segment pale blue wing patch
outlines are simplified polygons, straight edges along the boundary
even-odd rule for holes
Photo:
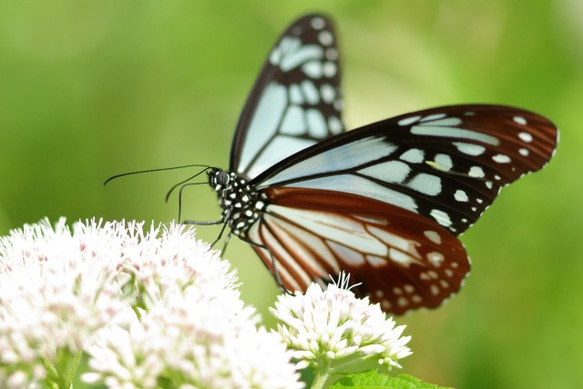
[[[241,117],[235,136],[231,158],[231,170],[250,178],[254,178],[270,166],[303,149],[344,130],[341,115],[340,73],[335,38],[333,28],[329,20],[322,16],[312,15],[299,20],[290,27],[271,51]]]

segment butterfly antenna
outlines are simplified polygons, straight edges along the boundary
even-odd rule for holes
[[[165,202],[168,202],[168,200],[171,194],[177,187],[182,186],[180,192],[182,192],[182,187],[187,186],[187,182],[195,178],[201,174],[212,168],[207,166],[201,171],[186,179],[179,182],[171,187],[170,189],[167,193],[165,198]],[[197,183],[194,185],[202,184],[204,183]]]
[[[204,167],[206,170],[214,168],[208,165],[194,164],[184,165],[172,167],[153,169],[149,169],[145,170],[128,172],[112,176],[105,180],[104,185],[108,184],[111,181],[118,178],[126,176],[146,173],[163,171],[180,169],[194,167]]]
[[[208,184],[205,182],[200,182],[196,183],[183,183],[181,187],[180,188],[178,198],[178,220],[180,223],[182,211],[182,196],[184,188],[190,186]],[[208,223],[201,223],[204,224],[219,224],[219,222],[210,222]],[[177,186],[175,185],[166,197],[166,201],[167,201],[171,191]],[[193,222],[191,223],[186,223],[189,224],[199,224],[199,222]],[[189,180],[195,177],[197,176],[192,176],[194,177],[189,178]],[[196,175],[203,173],[201,172]]]

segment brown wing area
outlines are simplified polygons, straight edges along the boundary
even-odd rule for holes
[[[373,302],[379,302],[384,311],[396,314],[402,314],[409,310],[422,307],[431,308],[437,307],[447,298],[459,290],[470,269],[470,263],[462,243],[452,234],[432,220],[395,206],[363,197],[340,192],[279,187],[265,190],[271,200],[260,222],[256,223],[249,232],[249,237],[253,242],[269,247],[270,252],[258,247],[254,247],[270,271],[274,272],[273,262],[284,286],[291,291],[298,290],[304,291],[312,281],[329,283],[331,275],[336,280],[341,270],[350,273],[352,283],[363,283],[353,289],[359,296],[369,296]]]

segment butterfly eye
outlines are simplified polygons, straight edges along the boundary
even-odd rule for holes
[[[224,171],[220,171],[216,177],[216,179],[217,183],[221,185],[225,185],[229,182],[230,178],[228,174]]]

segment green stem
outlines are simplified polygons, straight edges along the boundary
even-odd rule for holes
[[[57,383],[55,382],[58,378],[58,373],[54,366],[51,362],[44,358],[40,358],[42,363],[45,368],[47,375],[44,381],[47,386],[48,387],[52,389],[59,389]]]
[[[66,387],[67,389],[72,388],[72,384],[81,358],[82,356],[82,351],[78,351],[73,357],[71,361],[69,366],[69,370],[66,375]]]
[[[311,389],[323,389],[325,386],[326,382],[330,376],[330,369],[331,363],[330,361],[326,361],[325,365],[320,369],[318,371],[312,383]]]
[[[52,389],[71,389],[74,378],[81,358],[83,353],[80,351],[73,355],[67,350],[59,350],[57,358],[57,363],[53,364],[44,358],[41,359],[44,366],[47,372],[47,376],[44,381],[47,386]]]

